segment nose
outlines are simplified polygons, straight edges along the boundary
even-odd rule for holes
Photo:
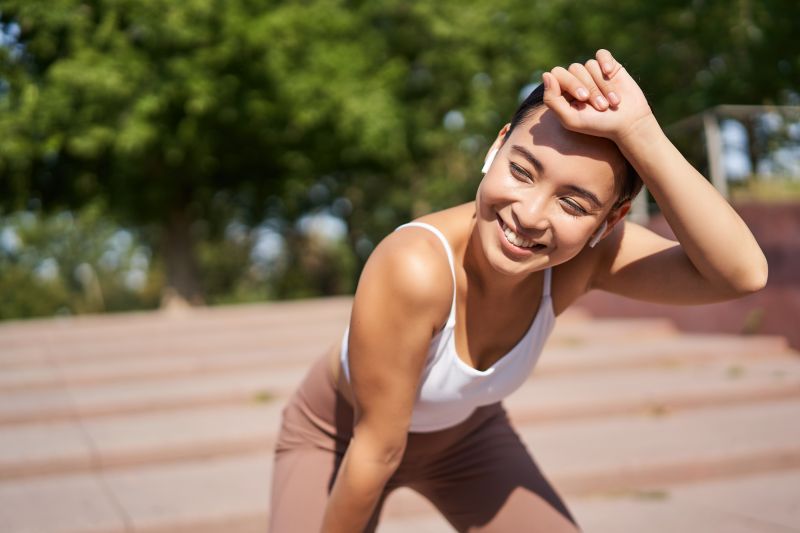
[[[550,227],[547,198],[543,194],[539,194],[524,200],[512,208],[512,213],[520,230],[525,233],[524,237],[537,238]]]

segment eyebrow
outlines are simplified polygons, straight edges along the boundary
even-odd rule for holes
[[[567,185],[566,187],[567,189],[584,198],[595,206],[595,208],[601,208],[602,204],[595,194],[583,188],[573,185]]]
[[[543,173],[545,168],[543,164],[529,151],[524,147],[517,145],[512,145],[512,151],[516,152],[527,160],[531,164],[534,166],[538,173]],[[578,195],[584,198],[598,208],[602,208],[602,203],[594,193],[576,185],[567,185],[565,188]]]
[[[517,145],[512,145],[512,150],[518,153],[526,159],[530,163],[536,168],[537,172],[542,173],[544,172],[544,165],[529,151],[525,148],[521,146]]]

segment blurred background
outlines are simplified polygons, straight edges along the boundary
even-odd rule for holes
[[[794,0],[573,1],[409,1],[103,0],[4,0],[0,2],[0,318],[5,319],[350,294],[368,254],[384,235],[408,219],[473,198],[486,148],[520,101],[539,82],[542,69],[587,59],[599,46],[610,49],[638,79],[662,124],[690,159],[737,203],[785,204],[800,200],[800,117],[792,106],[800,106],[800,4]],[[655,205],[638,214],[658,214]]]

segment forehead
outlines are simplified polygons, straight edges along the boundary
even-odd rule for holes
[[[572,183],[588,188],[599,194],[613,196],[618,189],[616,177],[624,174],[624,159],[615,144],[607,139],[574,132],[563,127],[560,121],[553,111],[544,106],[536,110],[515,128],[508,141],[526,148],[538,159],[542,162],[547,177]]]

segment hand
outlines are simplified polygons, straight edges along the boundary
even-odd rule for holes
[[[628,73],[613,57],[607,50],[601,49],[596,52],[596,59],[591,59],[584,64],[574,63],[567,69],[557,67],[543,74],[543,82],[545,86],[544,103],[555,112],[565,128],[581,133],[608,138],[617,142],[626,137],[641,123],[652,117],[652,113],[644,95],[638,85]]]

